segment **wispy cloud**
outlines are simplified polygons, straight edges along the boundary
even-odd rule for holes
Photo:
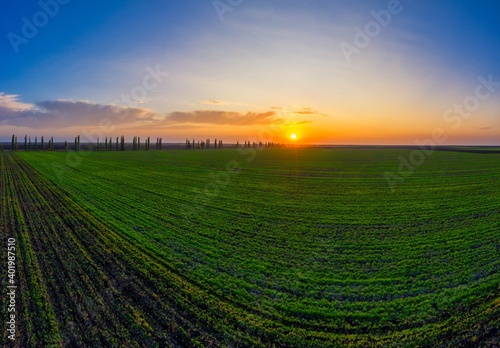
[[[293,116],[323,116],[328,117],[329,115],[313,109],[309,107],[296,107],[290,106],[284,107],[272,106],[271,108],[272,110],[276,110],[284,114],[287,114]]]
[[[200,101],[200,102],[205,105],[218,106],[248,106],[248,104],[244,103],[237,102],[233,102],[221,100],[213,99],[204,99]]]
[[[199,111],[185,112],[174,112],[167,114],[165,121],[169,123],[188,123],[203,124],[226,125],[254,125],[277,124],[285,123],[285,120],[277,117],[274,111],[270,111],[261,113],[254,113],[252,112],[244,113],[225,111],[197,110]]]
[[[294,110],[294,114],[299,115],[313,115],[328,116],[328,115],[312,109],[310,108],[300,108],[299,110],[295,111]]]
[[[478,129],[481,131],[486,131],[491,130],[494,128],[492,127],[483,127]]]
[[[16,111],[35,110],[36,106],[33,104],[21,102],[19,99],[19,95],[17,95],[5,94],[4,92],[0,92],[0,108]]]
[[[288,122],[284,125],[289,126],[293,126],[291,125],[296,126],[305,124],[309,124],[313,122],[309,120],[304,120],[302,121],[298,121]]]
[[[201,100],[202,105],[203,104],[210,105],[229,105],[230,103],[226,101],[218,100],[213,100],[203,99],[205,100]]]

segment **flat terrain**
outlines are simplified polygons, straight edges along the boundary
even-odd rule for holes
[[[312,149],[288,148],[284,149],[141,151],[77,153],[71,152],[0,152],[0,177],[2,237],[16,237],[20,296],[18,300],[19,324],[17,347],[29,346],[226,347],[451,346],[493,346],[500,341],[500,154],[435,151],[409,174],[398,173],[399,157],[410,158],[412,149]],[[5,274],[0,279],[3,318],[8,318],[4,298],[7,278]],[[401,177],[390,189],[385,175],[388,171]],[[1,247],[0,256],[6,260],[6,247]]]

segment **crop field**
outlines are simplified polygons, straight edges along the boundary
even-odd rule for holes
[[[19,326],[16,347],[303,347],[500,346],[500,153],[436,151],[410,173],[398,174],[399,156],[409,159],[412,149],[358,148],[276,148],[259,150],[246,149],[92,152],[75,157],[75,152],[0,152],[1,229],[5,247],[0,248],[1,258],[6,259],[8,237],[16,240],[18,290],[17,309]],[[8,279],[5,273],[0,279],[3,318],[7,318],[6,283]],[[390,188],[385,174],[391,172],[403,178]],[[0,326],[5,333],[6,319]]]

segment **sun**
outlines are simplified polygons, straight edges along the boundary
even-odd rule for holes
[[[292,140],[296,140],[297,139],[297,135],[294,133],[293,132],[290,136],[290,137]]]

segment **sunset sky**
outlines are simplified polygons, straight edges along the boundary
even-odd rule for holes
[[[38,1],[3,1],[0,5],[0,141],[10,141],[11,135],[52,136],[57,140],[71,140],[77,135],[90,139],[96,136],[162,136],[165,142],[183,142],[185,138],[220,138],[227,143],[254,139],[291,142],[290,135],[295,133],[300,144],[410,144],[430,138],[436,129],[441,129],[449,144],[500,145],[500,2],[496,0],[459,1],[401,0],[382,1],[324,0],[297,1],[293,0],[180,0],[118,1],[42,0]]]

